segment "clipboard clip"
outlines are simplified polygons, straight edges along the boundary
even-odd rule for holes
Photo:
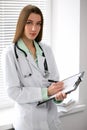
[[[76,90],[78,86],[80,83],[81,82],[82,82],[85,71],[84,73],[84,70],[78,78],[74,85],[73,84],[74,89],[71,90],[66,92],[66,94],[68,94]]]

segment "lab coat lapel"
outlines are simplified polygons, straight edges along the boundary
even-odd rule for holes
[[[44,74],[44,63],[45,57],[44,57],[40,55],[38,55],[38,67]]]
[[[34,59],[30,53],[28,53],[27,58],[29,63],[31,64],[36,68],[37,68],[37,64],[36,64]]]
[[[44,57],[40,55],[38,55],[37,59],[38,57],[38,66],[36,63],[34,59],[31,54],[28,53],[27,59],[28,57],[28,62],[31,64],[37,69],[43,73],[44,73],[44,63],[45,57]]]

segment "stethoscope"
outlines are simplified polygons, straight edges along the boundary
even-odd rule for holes
[[[44,64],[44,75],[42,76],[47,77],[48,77],[49,74],[48,67],[45,55],[43,50],[41,46],[38,44],[40,48],[42,51],[42,56],[45,57]],[[27,53],[18,46],[17,41],[14,46],[14,51],[16,59],[18,60],[18,58],[19,58],[17,53],[17,49],[21,51],[23,53],[24,53],[26,59],[27,61]],[[32,76],[33,72],[32,74],[32,68],[31,71],[28,75],[25,75],[25,77],[30,76]],[[27,62],[29,67],[31,68],[28,62]]]

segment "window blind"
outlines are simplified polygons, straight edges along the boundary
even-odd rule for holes
[[[3,0],[0,0],[0,108],[3,108],[8,107],[12,105],[13,105],[13,101],[9,98],[6,91],[6,87],[4,85],[3,75],[1,63],[1,56],[3,49],[7,46],[12,43],[15,30],[18,17],[20,12],[23,7],[29,4],[32,4],[37,6],[41,9],[44,16],[44,25],[43,36],[43,40],[41,41],[47,42],[48,38],[50,34],[46,34],[48,33],[47,28],[49,28],[49,27],[48,23],[51,21],[47,21],[50,19],[50,15],[48,14],[49,10],[48,3],[49,0],[5,0],[7,1]]]

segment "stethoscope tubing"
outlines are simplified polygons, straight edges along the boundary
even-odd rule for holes
[[[17,49],[21,51],[23,54],[24,52],[25,57],[27,61],[28,65],[29,66],[31,71],[28,76],[31,76],[32,74],[32,70],[27,58],[27,53],[23,50],[20,48],[19,47],[17,43],[17,41],[14,46],[14,50],[15,56],[18,62],[18,58],[19,58],[17,53]],[[49,71],[48,72],[48,67],[45,55],[43,50],[41,46],[38,44],[40,48],[42,51],[42,56],[45,57],[44,64],[44,70],[46,76],[47,74]],[[26,77],[26,76],[25,75],[25,77]]]

